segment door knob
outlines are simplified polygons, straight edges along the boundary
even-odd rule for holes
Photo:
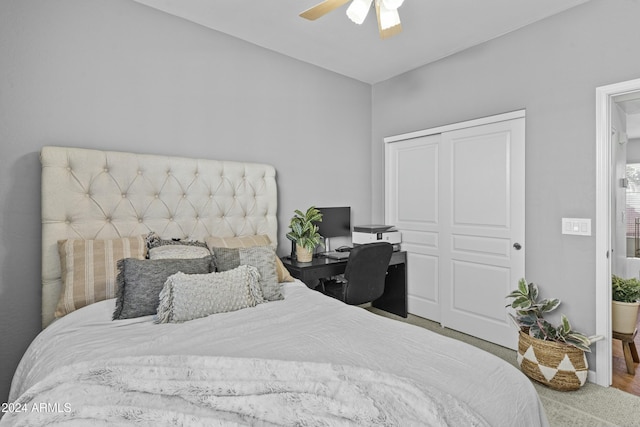
[[[518,243],[517,242],[515,243],[514,243],[513,247],[517,250],[519,250],[523,247]]]

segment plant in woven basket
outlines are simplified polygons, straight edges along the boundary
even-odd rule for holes
[[[590,346],[597,337],[588,337],[581,333],[573,330],[568,318],[564,315],[561,316],[561,323],[556,327],[544,319],[544,315],[556,309],[562,302],[558,299],[545,299],[538,301],[539,293],[537,285],[533,283],[527,283],[525,279],[521,279],[518,284],[518,288],[510,293],[506,298],[513,298],[512,303],[506,306],[514,309],[516,314],[508,313],[519,328],[535,338],[542,340],[563,343],[577,348],[586,352],[590,352]]]
[[[544,315],[556,309],[560,304],[560,299],[546,299],[538,300],[539,294],[537,286],[533,283],[528,283],[522,278],[518,284],[518,288],[509,294],[506,298],[513,298],[512,303],[506,306],[515,309],[515,315],[510,313],[511,317],[520,329],[518,343],[517,361],[523,373],[532,379],[556,390],[565,391],[577,390],[586,382],[588,371],[588,366],[585,352],[590,352],[590,345],[602,337],[588,337],[573,330],[566,316],[562,315],[560,325],[555,326],[544,319]]]

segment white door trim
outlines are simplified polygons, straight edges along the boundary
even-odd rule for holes
[[[599,385],[607,387],[611,385],[612,379],[612,349],[611,326],[611,289],[610,282],[611,262],[609,252],[611,248],[611,224],[610,220],[611,198],[611,107],[613,97],[627,93],[640,91],[640,79],[628,81],[596,88],[596,231],[596,257],[595,261],[596,277],[595,295],[596,315],[596,334],[606,338],[596,343],[596,375],[595,382]]]
[[[394,142],[442,133],[450,131],[493,123],[497,122],[526,117],[526,110],[519,110],[511,112],[465,121],[423,130],[416,131],[403,134],[386,137],[382,140],[386,143]]]

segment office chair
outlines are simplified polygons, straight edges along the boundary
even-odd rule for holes
[[[392,245],[386,241],[355,246],[350,252],[344,275],[340,275],[337,279],[321,281],[323,293],[351,305],[358,305],[373,301],[379,298],[384,292],[386,274],[393,250]]]

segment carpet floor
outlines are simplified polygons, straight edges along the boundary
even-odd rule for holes
[[[550,423],[551,427],[640,427],[640,397],[632,395],[611,387],[602,387],[589,382],[579,390],[570,392],[561,392],[532,381],[539,395]],[[376,314],[412,324],[452,338],[466,342],[493,354],[516,366],[516,352],[511,350],[456,331],[441,327],[438,323],[415,316],[409,315],[407,319],[370,307],[364,307],[368,310]]]

